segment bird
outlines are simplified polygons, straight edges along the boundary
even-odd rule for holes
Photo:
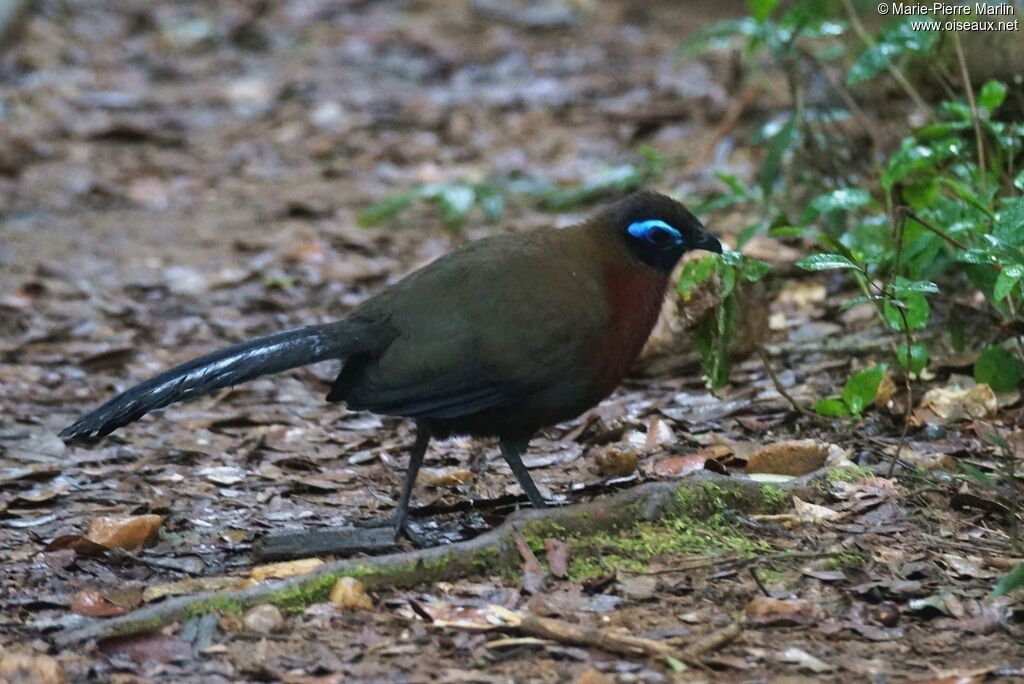
[[[325,399],[329,402],[345,402],[347,409],[410,419],[415,422],[415,437],[397,506],[389,521],[400,535],[405,527],[412,490],[431,440],[457,435],[497,439],[500,451],[533,507],[547,506],[521,458],[537,431],[574,418],[596,405],[618,386],[639,354],[657,320],[674,266],[691,249],[722,253],[722,245],[683,204],[661,193],[642,191],[628,195],[573,226],[488,236],[456,248],[369,298],[342,319],[255,338],[185,362],[118,394],[59,433],[67,442],[93,442],[155,410],[263,376],[329,360],[343,363]]]

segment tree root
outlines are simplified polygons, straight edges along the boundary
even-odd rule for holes
[[[680,481],[647,483],[595,501],[566,507],[519,511],[508,518],[501,526],[469,541],[410,552],[332,562],[309,574],[235,591],[213,592],[175,598],[111,619],[93,621],[84,626],[59,632],[52,637],[52,644],[60,648],[87,641],[154,631],[181,619],[209,613],[239,613],[252,606],[267,602],[295,612],[310,604],[325,601],[339,577],[356,576],[368,590],[407,588],[426,583],[480,575],[520,573],[521,559],[514,540],[519,534],[528,541],[551,537],[566,538],[621,531],[642,523],[672,516],[701,519],[722,506],[747,513],[777,512],[790,504],[770,495],[765,486],[749,480],[727,477],[705,471]],[[804,478],[781,488],[806,497]]]

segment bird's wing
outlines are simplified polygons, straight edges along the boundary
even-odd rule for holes
[[[532,392],[564,381],[578,381],[580,356],[597,331],[605,313],[596,281],[567,271],[566,255],[541,242],[523,243],[511,238],[489,240],[477,250],[463,251],[458,261],[442,260],[397,285],[388,297],[389,323],[397,333],[387,349],[369,365],[346,398],[351,408],[421,419],[450,419],[514,404]]]

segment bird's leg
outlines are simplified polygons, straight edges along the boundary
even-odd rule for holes
[[[416,439],[410,451],[409,463],[403,483],[398,506],[389,517],[358,521],[354,525],[358,527],[370,527],[374,528],[387,527],[394,527],[396,531],[396,538],[402,534],[406,521],[412,490],[423,462],[430,440],[430,434],[427,429],[417,426]]]
[[[499,443],[501,452],[534,508],[544,508],[549,505],[538,490],[522,460],[521,455],[526,449],[528,442],[524,441],[515,441],[502,439]]]
[[[396,528],[396,537],[401,535],[404,529],[413,488],[424,459],[430,440],[430,432],[424,427],[417,425],[416,440],[410,452],[410,459],[402,489],[398,506],[391,520]]]

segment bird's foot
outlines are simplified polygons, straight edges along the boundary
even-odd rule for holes
[[[393,528],[395,532],[395,542],[399,541],[403,536],[411,542],[414,547],[418,549],[430,546],[429,541],[419,530],[417,526],[411,523],[405,515],[400,515],[396,512],[390,516],[354,521],[353,526],[363,528]]]

